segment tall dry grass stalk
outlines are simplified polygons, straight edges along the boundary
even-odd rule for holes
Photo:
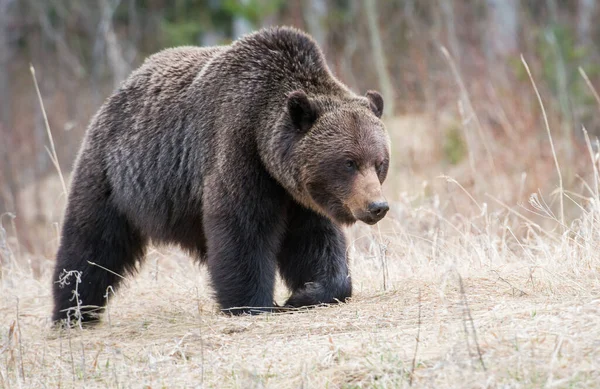
[[[540,94],[536,84],[530,70],[528,65],[523,55],[521,53],[521,60],[525,68],[534,90],[541,109],[544,121],[545,127],[549,140],[551,148],[552,153],[554,160],[559,182],[559,186],[560,216],[560,222],[564,231],[567,227],[565,223],[564,204],[564,188],[562,175],[552,136],[548,119],[544,105]]]
[[[64,195],[67,196],[67,188],[59,162],[55,147],[54,142],[45,108],[37,80],[34,67],[30,63],[30,71],[33,79],[36,92],[42,113],[44,119],[45,127],[50,145],[50,149],[45,147],[52,162],[55,168],[61,183]]]

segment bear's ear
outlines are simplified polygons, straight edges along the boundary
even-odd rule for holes
[[[383,113],[384,103],[383,98],[379,92],[372,90],[371,90],[366,93],[366,97],[369,99],[370,103],[370,107],[371,109],[378,118],[381,118]]]
[[[290,93],[287,100],[287,106],[290,117],[294,127],[303,133],[307,132],[312,127],[318,116],[316,107],[309,99],[305,92],[301,90],[297,90]]]

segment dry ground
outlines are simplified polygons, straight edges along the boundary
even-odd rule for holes
[[[494,196],[487,196],[488,206],[451,180],[443,184],[455,189],[444,198],[432,184],[418,189],[422,182],[408,161],[396,161],[397,169],[388,189],[393,199],[391,214],[377,227],[358,225],[348,231],[355,295],[350,303],[291,313],[230,318],[217,312],[206,282],[206,272],[174,248],[153,248],[139,274],[116,292],[102,323],[97,328],[59,332],[50,328],[49,318],[51,309],[50,278],[53,263],[51,255],[40,258],[19,252],[5,215],[0,234],[0,324],[0,388],[115,387],[139,388],[186,387],[221,388],[401,388],[405,387],[476,388],[600,387],[600,206],[596,184],[590,184],[581,197],[564,194],[569,206],[574,209],[567,225],[562,225],[541,196],[532,198],[536,216],[513,203],[508,208],[493,202]],[[496,176],[487,191],[500,198],[500,189],[513,190],[515,177]],[[404,138],[419,143],[424,132],[412,125],[404,125],[414,136]],[[396,155],[407,155],[409,145],[395,141]],[[49,223],[45,238],[53,248],[53,228]],[[278,302],[284,301],[287,291],[278,284]],[[48,197],[53,205],[60,196]]]
[[[409,386],[422,387],[596,387],[600,381],[600,306],[598,268],[600,263],[598,241],[566,238],[553,242],[559,235],[522,242],[494,240],[491,235],[464,233],[444,237],[440,227],[436,237],[434,224],[420,227],[420,233],[391,222],[377,230],[359,226],[350,231],[352,264],[356,292],[352,303],[292,313],[233,318],[217,313],[205,279],[206,273],[179,251],[162,249],[151,252],[140,274],[117,292],[103,323],[98,328],[61,332],[49,328],[51,301],[49,284],[50,260],[43,265],[38,280],[26,266],[13,264],[3,267],[0,288],[0,386],[7,388],[32,387],[91,387],[340,388],[365,387],[392,388]],[[404,219],[419,218],[418,211],[404,215]],[[278,300],[283,300],[287,292],[279,287]],[[588,225],[598,227],[596,219]]]

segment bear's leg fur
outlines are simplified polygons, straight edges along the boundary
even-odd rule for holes
[[[285,306],[298,307],[327,303],[344,302],[346,298],[351,296],[352,289],[346,256],[346,242],[344,234],[338,226],[328,219],[309,210],[299,205],[294,205],[290,211],[287,230],[278,257],[279,269],[281,275],[288,287],[293,291]]]
[[[81,169],[85,177],[75,177],[68,209],[65,216],[61,243],[59,248],[53,281],[54,311],[52,320],[56,322],[65,319],[71,323],[79,318],[85,322],[98,321],[98,315],[103,311],[109,286],[115,290],[125,274],[134,270],[137,260],[142,257],[146,241],[121,213],[110,202],[110,193],[104,181]],[[88,169],[93,172],[93,166]]]
[[[271,179],[262,174],[250,175],[241,178],[248,182],[237,186],[239,191],[230,193],[218,179],[210,180],[206,185],[212,189],[206,192],[203,200],[204,228],[207,244],[207,262],[212,284],[220,307],[226,313],[234,314],[255,313],[272,311],[274,304],[273,296],[276,271],[276,253],[281,241],[285,223],[285,216],[281,211],[285,209],[286,195]]]

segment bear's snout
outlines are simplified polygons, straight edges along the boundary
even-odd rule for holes
[[[361,221],[367,224],[371,225],[375,224],[385,217],[389,209],[388,203],[384,200],[385,201],[377,201],[369,203],[365,209],[354,210],[353,213],[356,218]]]
[[[382,193],[381,184],[374,169],[358,175],[355,180],[353,187],[353,191],[352,196],[348,199],[346,203],[355,218],[367,224],[372,225],[383,219],[389,210],[389,206]]]
[[[387,201],[376,201],[378,202],[373,202],[368,205],[367,209],[370,215],[377,221],[381,220],[386,214],[389,209],[389,207]]]

